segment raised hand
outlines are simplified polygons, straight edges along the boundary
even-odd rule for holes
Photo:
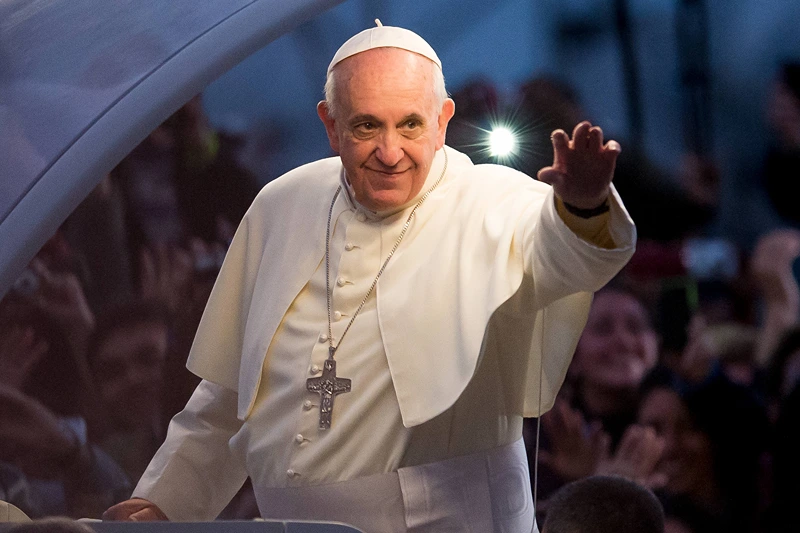
[[[591,125],[587,120],[575,126],[571,140],[563,130],[555,130],[551,136],[554,149],[554,161],[552,166],[541,169],[538,174],[538,179],[552,185],[557,195],[565,202],[580,209],[592,209],[601,205],[608,196],[617,158],[621,150],[620,144],[613,140],[603,143],[603,132],[599,127]]]
[[[8,387],[0,386],[0,459],[17,464],[29,475],[45,478],[57,477],[81,458],[81,444],[76,435],[65,429],[53,412],[31,397]]]
[[[14,389],[21,390],[30,372],[49,350],[49,343],[40,336],[32,326],[16,324],[0,327],[0,385],[4,385]]]
[[[688,341],[682,353],[679,364],[679,371],[685,379],[693,383],[700,383],[706,379],[712,371],[719,357],[719,352],[708,332],[708,323],[702,314],[697,313],[691,318],[688,328]]]
[[[36,306],[47,316],[56,322],[65,332],[73,348],[77,354],[83,353],[85,345],[95,326],[95,317],[89,305],[80,282],[75,274],[68,272],[61,272],[49,269],[45,262],[35,258],[30,264],[30,268],[38,277],[40,284],[38,291],[33,295],[33,300]]]
[[[760,237],[754,250],[751,262],[751,272],[762,296],[768,305],[778,305],[791,306],[792,312],[797,312],[800,302],[800,291],[792,271],[793,263],[800,255],[800,231],[792,228],[786,228],[773,231]]]
[[[583,416],[578,410],[571,408],[564,400],[557,400],[554,408],[541,418],[543,432],[547,435],[550,445],[549,450],[540,450],[539,455],[540,462],[548,467],[563,479],[569,481],[578,479],[593,474],[598,464],[603,457],[607,456],[610,445],[610,438],[598,422],[587,427]]]
[[[754,250],[750,264],[750,271],[764,304],[764,315],[760,329],[756,352],[756,359],[759,364],[766,366],[787,329],[793,326],[800,315],[800,289],[793,273],[793,264],[800,254],[800,231],[792,228],[775,230],[760,237]]]
[[[658,436],[653,428],[634,424],[627,428],[613,456],[606,455],[599,463],[597,469],[597,474],[604,475],[617,475],[627,478],[651,489],[656,489],[664,486],[667,480],[666,475],[656,469],[664,450],[665,444],[664,439]]]
[[[172,316],[182,312],[182,308],[191,291],[193,270],[191,253],[180,248],[163,245],[156,245],[153,249],[146,248],[141,251],[141,298],[161,301],[166,307]]]

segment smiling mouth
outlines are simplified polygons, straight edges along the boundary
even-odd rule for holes
[[[395,176],[403,174],[407,171],[406,170],[398,171],[389,171],[376,169],[368,168],[369,171],[386,176]]]

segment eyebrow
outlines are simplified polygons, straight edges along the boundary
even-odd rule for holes
[[[375,116],[370,114],[359,114],[351,118],[348,122],[351,125],[355,125],[364,122],[371,122],[381,126],[383,122]],[[410,113],[402,118],[398,123],[398,125],[406,122],[410,120],[414,120],[423,124],[426,123],[424,117],[417,113]]]
[[[369,114],[359,114],[351,118],[348,122],[351,125],[355,125],[359,123],[366,122],[372,122],[376,124],[382,124],[382,121],[373,115]]]
[[[424,124],[426,123],[425,118],[420,115],[417,113],[412,113],[402,118],[398,124],[402,124],[409,121],[410,120],[414,120]]]

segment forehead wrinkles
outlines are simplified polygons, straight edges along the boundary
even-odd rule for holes
[[[336,96],[340,103],[350,107],[355,103],[370,99],[378,101],[396,96],[422,103],[427,113],[433,109],[434,93],[432,68],[438,68],[428,59],[409,51],[393,48],[378,48],[355,55],[342,61],[334,70],[337,85],[342,88]]]

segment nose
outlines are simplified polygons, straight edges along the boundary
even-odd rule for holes
[[[401,140],[399,135],[395,132],[390,131],[382,135],[378,143],[376,151],[376,156],[381,163],[388,167],[393,167],[399,163],[404,157],[404,151],[401,145]]]
[[[614,330],[614,342],[618,349],[627,350],[634,350],[637,346],[639,339],[639,337],[622,324],[618,324]]]

